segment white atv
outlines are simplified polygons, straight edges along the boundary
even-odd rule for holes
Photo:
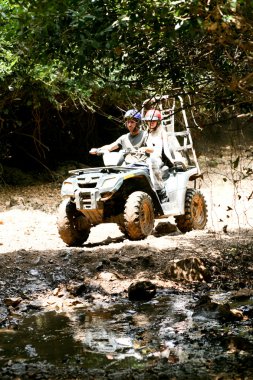
[[[63,200],[59,207],[57,223],[59,235],[68,246],[80,246],[88,239],[91,227],[103,223],[117,223],[122,233],[131,240],[139,240],[145,238],[152,233],[155,219],[167,218],[173,216],[179,230],[184,233],[196,229],[204,229],[207,221],[207,207],[203,194],[196,187],[198,178],[202,177],[194,150],[189,126],[181,97],[170,97],[166,95],[147,100],[143,103],[142,114],[151,107],[159,108],[163,116],[162,123],[168,140],[164,147],[164,157],[165,165],[161,168],[168,200],[161,203],[151,181],[147,167],[140,164],[122,166],[126,152],[102,152],[105,167],[81,169],[70,171],[71,176],[63,182],[61,192]],[[166,153],[168,149],[177,162],[175,166],[166,165]]]

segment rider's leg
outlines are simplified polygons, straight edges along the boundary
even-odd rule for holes
[[[163,164],[162,160],[158,157],[154,156],[150,156],[147,161],[147,162],[149,166],[151,180],[153,185],[155,189],[156,190],[161,202],[165,202],[167,200],[167,196],[162,176],[161,168]]]

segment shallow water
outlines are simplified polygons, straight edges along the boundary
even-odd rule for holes
[[[134,303],[124,300],[113,305],[91,309],[75,309],[68,313],[49,312],[41,313],[29,313],[20,321],[16,330],[0,329],[0,365],[13,362],[38,362],[45,361],[49,364],[60,365],[66,363],[78,362],[86,368],[105,368],[113,366],[117,368],[134,367],[142,367],[149,361],[165,358],[170,363],[182,363],[192,360],[215,357],[229,353],[232,340],[235,351],[243,351],[245,355],[252,355],[253,348],[252,327],[247,324],[220,324],[217,320],[205,318],[194,319],[192,308],[195,302],[189,294],[176,294],[168,292],[160,292],[152,301],[144,303]],[[240,338],[240,346],[237,350],[236,341]],[[221,298],[225,296],[216,296]]]

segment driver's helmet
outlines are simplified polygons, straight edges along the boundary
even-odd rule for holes
[[[126,112],[124,116],[124,120],[126,121],[128,119],[133,119],[140,124],[141,122],[141,116],[140,112],[137,112],[139,111],[135,109],[131,109],[127,111]]]
[[[159,110],[151,109],[152,110],[148,110],[143,120],[146,121],[159,121],[159,123],[162,119],[162,116],[160,111]]]

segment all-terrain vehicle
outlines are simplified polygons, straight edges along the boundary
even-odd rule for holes
[[[145,100],[142,106],[143,116],[148,109],[159,108],[162,114],[162,126],[166,132],[167,140],[164,144],[164,159],[165,165],[161,168],[168,200],[161,204],[150,178],[148,168],[141,164],[128,165],[124,166],[124,151],[102,153],[105,167],[79,169],[70,171],[71,176],[63,182],[61,192],[63,200],[59,207],[57,223],[58,231],[61,238],[68,246],[80,246],[88,239],[91,227],[104,223],[117,223],[122,233],[131,240],[139,240],[145,238],[153,232],[155,219],[167,218],[174,216],[177,227],[183,233],[196,229],[204,229],[207,221],[207,206],[204,196],[197,188],[197,180],[202,176],[193,146],[191,132],[183,102],[180,96],[171,97],[166,95]],[[166,162],[166,154],[169,148],[177,163],[171,166],[171,162]]]

